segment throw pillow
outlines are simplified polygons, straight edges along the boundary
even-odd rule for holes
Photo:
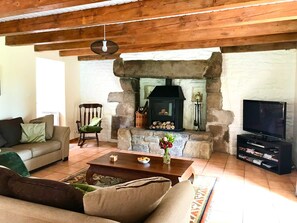
[[[45,130],[46,134],[45,138],[48,140],[52,138],[53,137],[54,127],[54,115],[47,115],[42,117],[41,117],[31,120],[30,123],[45,123]]]
[[[86,214],[103,217],[124,223],[143,222],[146,217],[157,207],[163,197],[169,189],[171,185],[171,180],[161,177],[152,177],[132,181],[110,187],[100,188],[92,192],[85,194],[83,199],[84,209]]]
[[[8,187],[8,181],[11,177],[16,176],[18,174],[4,166],[0,166],[0,195],[12,197],[12,194]]]
[[[0,147],[3,147],[7,142],[1,134],[0,135]]]
[[[75,188],[75,189],[79,190],[84,194],[85,194],[89,192],[95,191],[98,187],[92,186],[87,184],[77,183],[71,183],[69,184]]]
[[[37,124],[21,124],[22,132],[20,143],[28,143],[41,142],[45,142],[45,123],[41,123]]]
[[[100,123],[101,119],[102,118],[96,117],[92,118],[92,119],[89,125],[90,126],[96,126]]]
[[[5,147],[10,147],[16,145],[20,143],[21,135],[21,128],[20,124],[24,122],[23,121],[21,117],[19,117],[17,118],[4,120],[0,120],[0,133],[7,142],[5,145]]]
[[[83,213],[83,193],[76,189],[70,185],[60,182],[51,180],[30,178],[18,176],[13,176],[8,181],[8,187],[14,197],[18,199],[50,206],[78,212]]]

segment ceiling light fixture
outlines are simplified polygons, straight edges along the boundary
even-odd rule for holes
[[[95,53],[101,55],[109,55],[113,54],[118,51],[119,48],[117,44],[114,42],[110,40],[106,40],[105,24],[104,27],[104,36],[103,40],[98,40],[92,43],[91,46],[91,50]]]

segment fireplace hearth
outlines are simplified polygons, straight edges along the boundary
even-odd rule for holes
[[[165,86],[156,86],[149,96],[148,95],[149,102],[148,119],[148,123],[149,129],[155,130],[178,131],[184,131],[183,124],[183,105],[185,98],[182,90],[180,86],[172,86],[170,81],[167,80]]]

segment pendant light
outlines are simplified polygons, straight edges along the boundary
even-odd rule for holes
[[[119,48],[117,44],[114,42],[110,40],[106,40],[105,24],[104,27],[104,36],[103,40],[98,40],[92,43],[91,46],[91,50],[95,53],[101,55],[109,55],[113,54],[118,51]]]

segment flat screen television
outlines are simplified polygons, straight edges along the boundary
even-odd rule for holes
[[[286,139],[286,102],[272,101],[247,100],[243,100],[243,130],[253,133],[258,134],[263,138],[272,137],[280,139]]]

